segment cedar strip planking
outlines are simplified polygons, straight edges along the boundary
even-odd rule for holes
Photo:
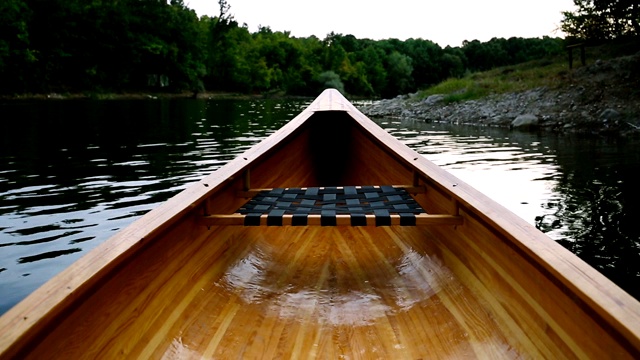
[[[542,276],[524,259],[517,260],[520,256],[517,252],[493,240],[490,247],[482,243],[492,238],[486,234],[478,233],[486,230],[473,219],[467,217],[464,229],[459,229],[461,242],[441,244],[443,249],[449,249],[456,258],[447,264],[464,264],[463,268],[453,270],[460,276],[462,281],[474,287],[480,285],[492,290],[485,292],[477,292],[494,306],[492,310],[505,327],[517,332],[521,330],[520,335],[531,338],[530,343],[549,356],[556,357],[560,351],[566,356],[592,357],[597,354],[596,358],[605,358],[609,353],[617,351],[610,336],[586,314],[577,307],[569,305],[572,300],[552,283]],[[612,346],[602,348],[590,342],[577,344],[587,331],[597,333],[596,337],[602,342],[609,342]],[[464,273],[473,274],[473,278],[464,278]],[[531,292],[531,289],[544,289],[544,291]],[[556,304],[543,308],[540,304]],[[534,353],[534,349],[528,348],[526,353]],[[565,328],[558,326],[560,322],[565,323]],[[520,343],[527,340],[520,338]]]
[[[59,325],[70,332],[60,332],[60,337],[50,339],[65,357],[74,358],[89,354],[98,358],[120,357],[145,358],[174,354],[187,358],[198,356],[225,357],[297,357],[303,354],[330,354],[357,358],[366,355],[393,358],[415,358],[446,354],[453,356],[507,356],[487,349],[517,347],[517,344],[508,344],[495,323],[488,321],[482,305],[463,285],[431,254],[424,253],[427,248],[412,239],[410,244],[403,238],[409,235],[420,238],[419,229],[401,230],[341,227],[261,228],[213,228],[210,235],[171,246],[172,251],[161,246],[148,248],[140,263],[132,263],[110,282],[103,292],[95,295],[83,308],[82,323],[72,322]],[[109,293],[123,291],[128,294],[126,303],[115,303],[110,319],[90,313],[93,305],[108,306]],[[455,313],[467,313],[475,326],[486,327],[480,332],[494,335],[483,337],[466,336],[467,327]],[[111,339],[107,347],[101,337],[106,324]],[[137,270],[139,279],[124,279],[125,274],[134,274]],[[144,275],[145,268],[151,274],[165,274],[149,279]],[[36,352],[31,354],[35,358],[46,358],[50,355]],[[81,341],[71,344],[65,341],[64,336]],[[158,252],[166,252],[167,256],[157,258]],[[163,305],[157,303],[157,297],[164,298]],[[401,231],[402,238],[394,232]]]

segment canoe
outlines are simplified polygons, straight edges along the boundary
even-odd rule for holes
[[[1,359],[162,358],[385,358],[392,359],[447,358],[640,358],[640,303],[573,254],[517,216],[399,142],[365,116],[336,90],[325,90],[309,107],[268,138],[134,222],[47,282],[0,318],[0,355]]]

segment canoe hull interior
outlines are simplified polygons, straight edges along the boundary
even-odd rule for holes
[[[247,358],[264,357],[302,358],[313,355],[324,358],[357,357],[411,358],[448,356],[457,357],[512,357],[524,349],[497,325],[483,301],[470,291],[443,263],[432,243],[424,240],[430,236],[421,228],[397,227],[219,227],[195,237],[184,238],[180,235],[185,229],[176,229],[172,241],[156,242],[140,253],[136,260],[123,265],[117,275],[101,286],[100,291],[88,298],[29,354],[29,358],[40,359],[52,356],[63,358],[148,358],[175,357]]]
[[[637,301],[527,223],[392,138],[331,90],[276,134],[141,219],[93,251],[0,318],[0,358],[298,358],[303,357],[354,358],[640,358],[640,308]],[[362,186],[370,185],[402,185],[416,190],[412,196],[427,213],[460,216],[464,221],[460,225],[358,227],[344,226],[241,226],[203,225],[202,218],[212,214],[232,214],[246,202],[248,189],[293,187]]]

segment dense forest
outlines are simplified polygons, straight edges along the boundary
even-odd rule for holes
[[[441,47],[432,41],[420,39],[400,40],[396,39],[374,40],[332,33],[321,39],[316,37],[296,38],[286,31],[274,31],[266,26],[253,33],[235,21],[228,2],[219,0],[220,14],[214,17],[199,17],[180,0],[1,0],[0,5],[0,94],[44,93],[149,91],[184,92],[221,91],[245,93],[282,93],[294,95],[315,95],[320,88],[331,86],[351,95],[374,97],[390,97],[402,93],[408,93],[451,77],[458,77],[467,73],[539,58],[564,52],[564,40],[559,38],[495,38],[487,42],[465,41],[461,47]]]

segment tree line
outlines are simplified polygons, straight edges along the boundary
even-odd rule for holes
[[[313,36],[302,38],[292,37],[288,31],[273,31],[267,25],[254,32],[235,21],[225,0],[219,0],[220,15],[199,17],[180,0],[3,0],[0,5],[0,93],[11,94],[61,92],[184,91],[219,91],[247,93],[263,93],[278,92],[293,95],[317,95],[318,91],[328,86],[335,87],[351,95],[371,97],[389,97],[414,91],[452,77],[459,77],[468,73],[564,53],[564,40],[559,38],[495,38],[486,42],[466,41],[459,47],[441,47],[432,41],[421,39],[389,39],[381,40],[359,39],[351,35],[330,33],[323,40]]]
[[[573,0],[576,10],[563,12],[563,20],[560,28],[574,41],[599,42],[624,38],[633,38],[637,39],[640,35],[640,2],[637,0]]]

